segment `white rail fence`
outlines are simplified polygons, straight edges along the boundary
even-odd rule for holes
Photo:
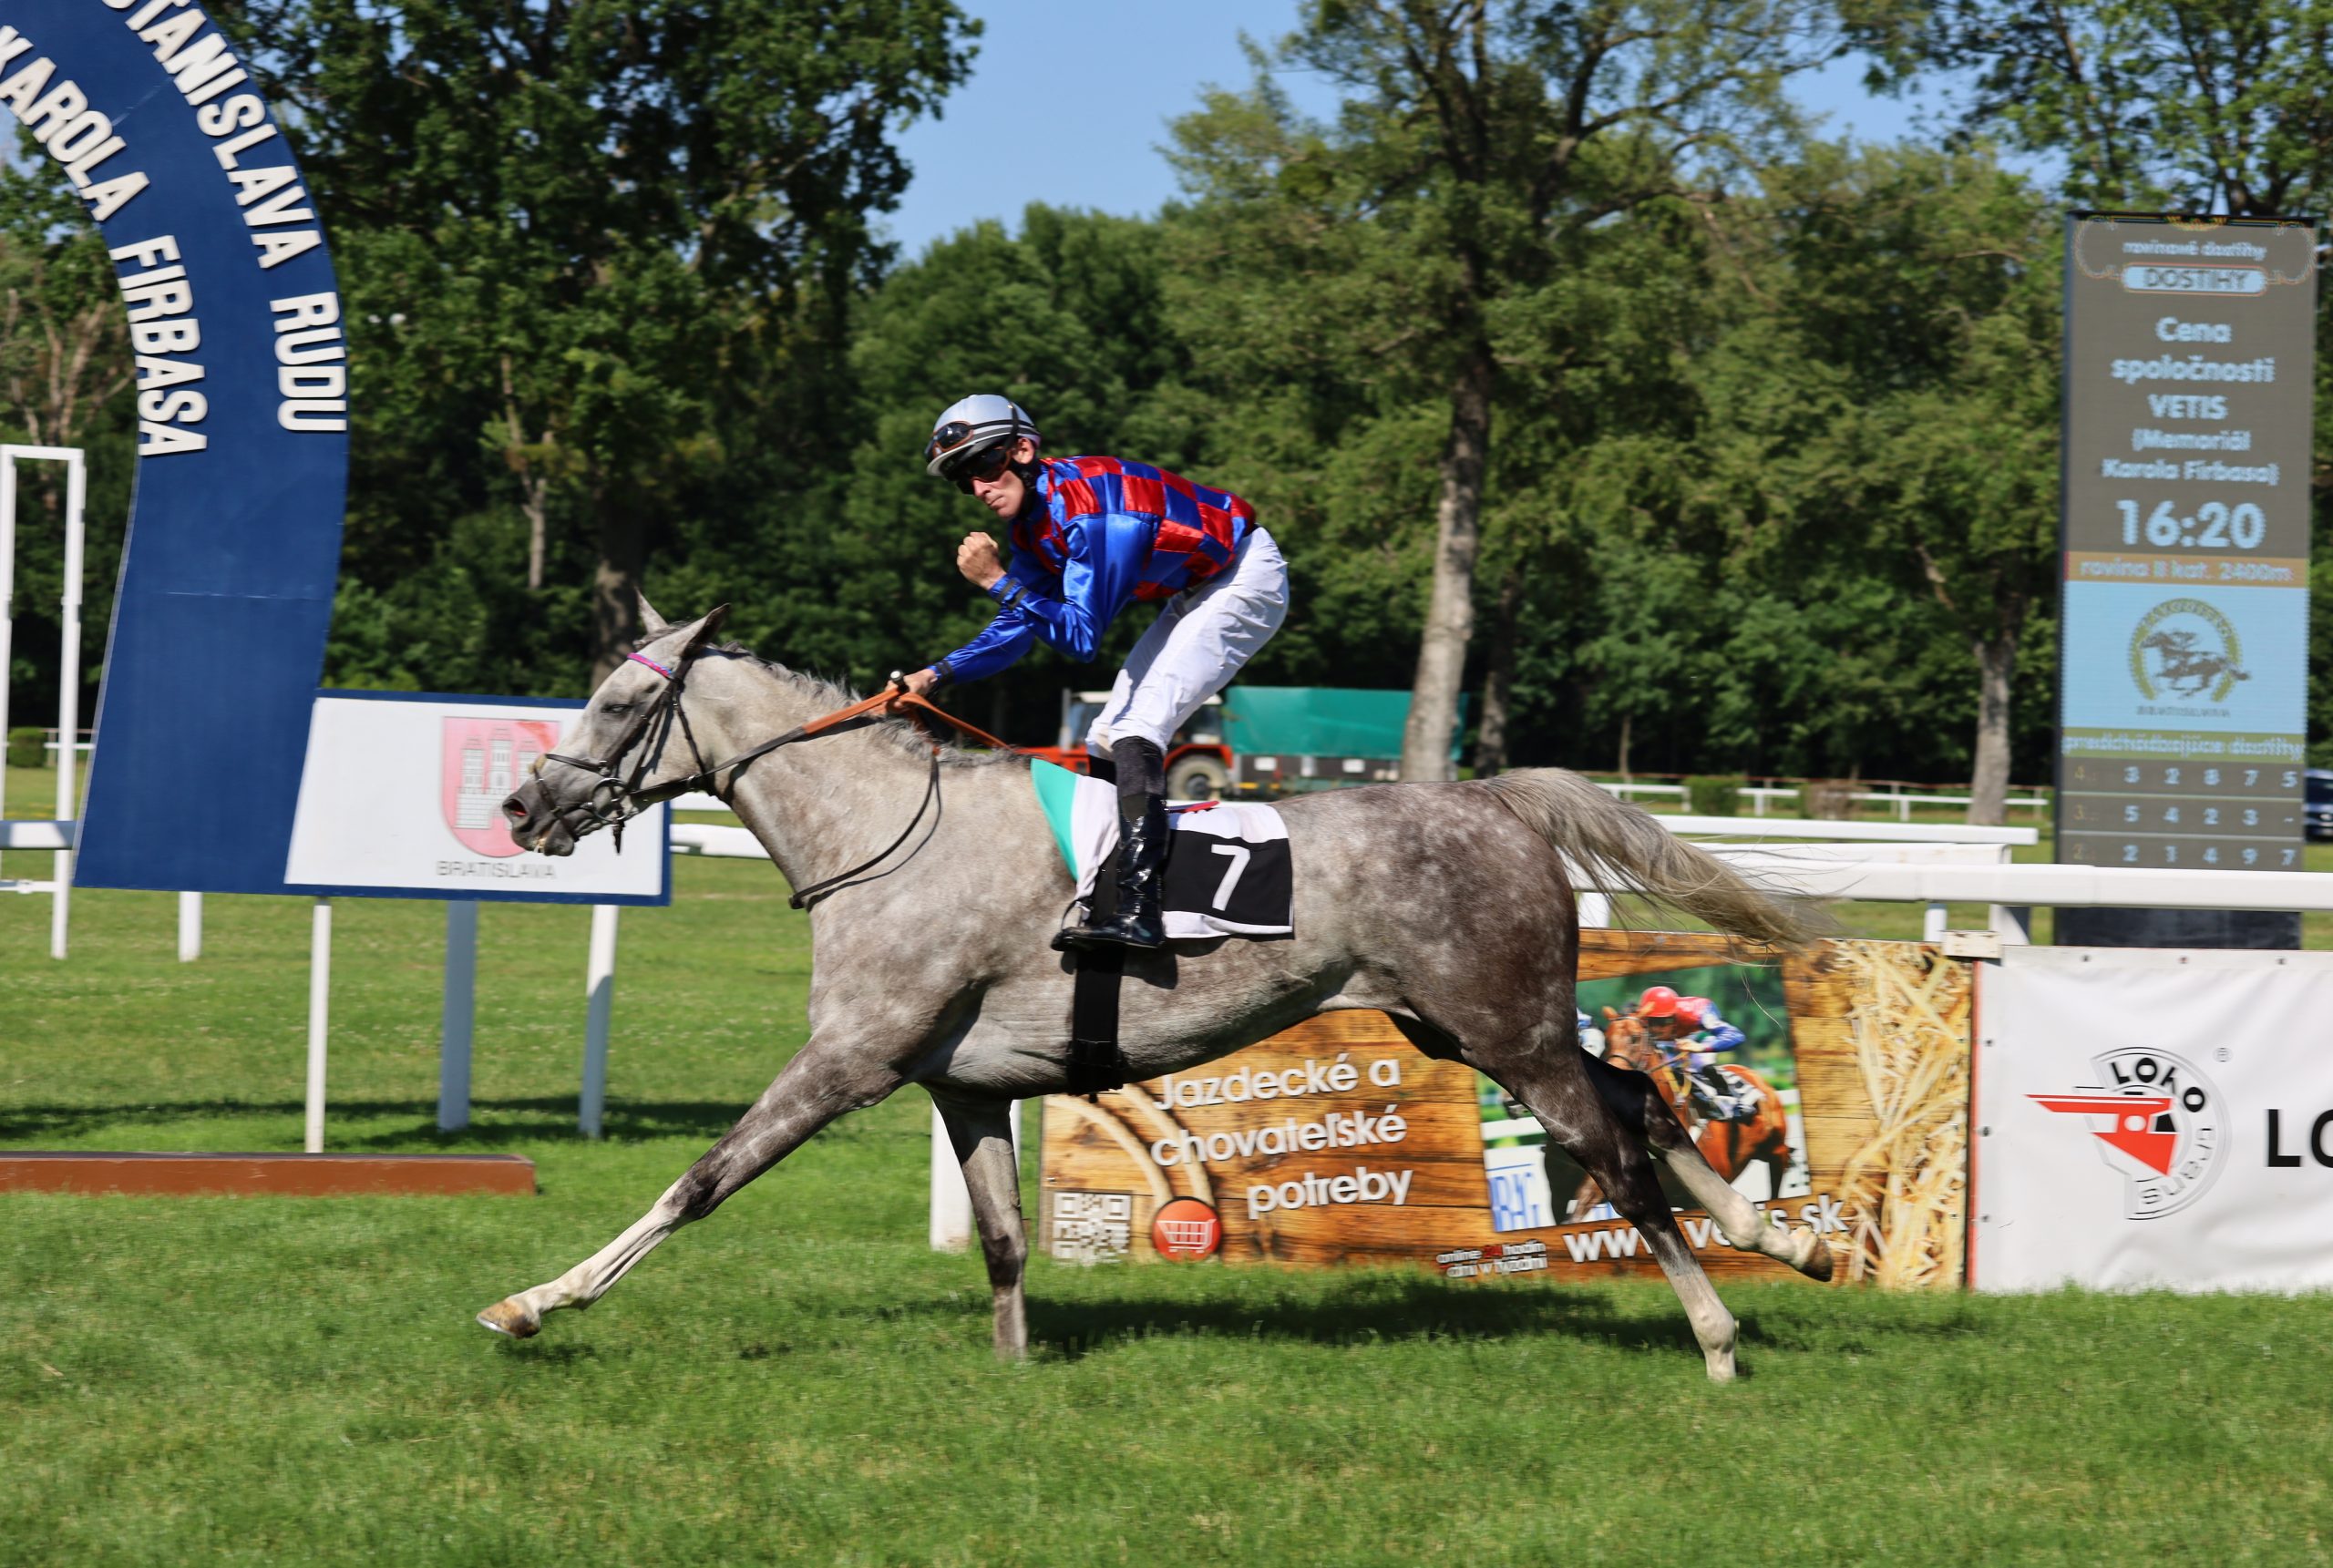
[[[1918,804],[1967,808],[1974,797],[1965,794],[1913,794],[1886,791],[1855,791],[1846,797],[1858,804],[1877,802],[1888,804],[1900,822],[1909,823],[1912,805]],[[1667,798],[1681,798],[1686,792],[1682,784],[1604,781],[1595,781],[1599,788],[1626,800],[1640,794]],[[1765,819],[1770,803],[1800,798],[1801,786],[1737,786],[1736,793],[1752,800],[1752,818]],[[2026,796],[2005,799],[2005,808],[2045,810],[2051,804],[2046,796]]]

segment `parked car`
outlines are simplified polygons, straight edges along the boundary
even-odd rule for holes
[[[2333,839],[2333,769],[2306,769],[2304,815],[2305,835],[2307,839]]]

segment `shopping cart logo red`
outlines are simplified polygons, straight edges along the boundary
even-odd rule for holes
[[[1215,1253],[1221,1244],[1222,1229],[1219,1215],[1212,1205],[1197,1198],[1183,1197],[1171,1200],[1158,1209],[1153,1219],[1152,1238],[1155,1250],[1163,1257],[1180,1259],[1204,1258]]]

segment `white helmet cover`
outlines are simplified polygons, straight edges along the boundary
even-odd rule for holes
[[[997,394],[976,394],[959,400],[938,416],[926,449],[927,475],[942,477],[944,466],[971,456],[999,443],[1024,436],[1041,445],[1043,439],[1032,417],[1015,403]]]

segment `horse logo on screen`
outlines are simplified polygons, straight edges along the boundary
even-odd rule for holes
[[[556,740],[557,725],[545,722],[479,717],[450,717],[444,720],[441,766],[441,804],[445,825],[459,843],[476,854],[500,858],[521,854],[500,811],[501,804],[530,773],[540,755],[551,749]]]
[[[2225,1102],[2218,1090],[2188,1061],[2153,1048],[2128,1047],[2092,1059],[2101,1085],[2083,1086],[2070,1093],[2029,1096],[2049,1112],[2091,1118],[2090,1131],[2105,1163],[2125,1178],[2126,1216],[2134,1220],[2159,1218],[2186,1207],[2201,1196],[2225,1161]]]
[[[2233,623],[2214,606],[2194,599],[2176,599],[2159,605],[2141,620],[2133,634],[2129,652],[2131,674],[2143,696],[2151,701],[2165,698],[2217,702],[2225,700],[2236,682],[2251,679],[2241,666],[2241,643]]]

